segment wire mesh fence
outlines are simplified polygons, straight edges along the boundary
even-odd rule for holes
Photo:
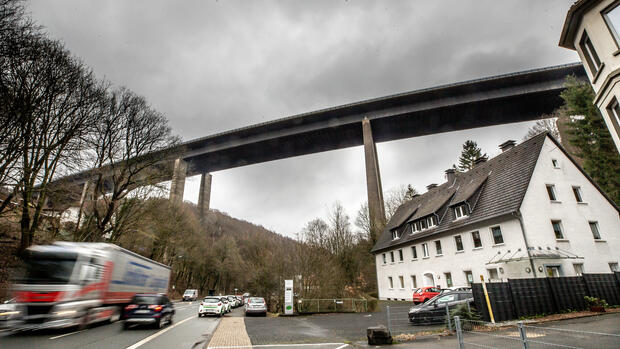
[[[452,329],[449,313],[449,308],[440,308],[433,312],[410,312],[412,305],[405,305],[401,306],[386,306],[386,326],[392,335],[395,336],[402,334],[409,334],[414,335],[422,332],[431,334],[432,333],[442,332]]]
[[[620,334],[615,334],[540,326],[525,325],[521,322],[508,326],[499,326],[482,321],[466,320],[455,317],[454,322],[459,348],[504,348],[513,349],[564,348],[574,349],[599,348],[620,348]]]
[[[347,298],[345,299],[300,299],[297,304],[297,312],[301,314],[320,313],[356,312],[367,312],[368,310],[367,299],[357,299]]]

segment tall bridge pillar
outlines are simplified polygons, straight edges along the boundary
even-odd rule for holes
[[[187,169],[187,163],[183,159],[179,158],[174,161],[173,174],[171,184],[169,199],[174,202],[183,202],[184,189]]]
[[[374,243],[385,225],[385,211],[380,173],[376,147],[372,134],[371,124],[368,118],[364,118],[362,121],[364,147],[367,185],[368,205],[370,225],[371,237]]]
[[[205,220],[209,211],[211,190],[212,179],[212,175],[208,173],[203,173],[201,176],[201,180],[200,185],[198,203],[199,216],[202,222]]]

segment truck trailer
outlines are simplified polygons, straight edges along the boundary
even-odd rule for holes
[[[138,293],[167,293],[170,276],[170,267],[144,257],[113,244],[103,243],[56,242],[50,245],[39,245],[30,247],[27,251],[26,267],[23,277],[14,284],[13,289],[17,303],[14,314],[7,325],[14,329],[21,330],[74,327],[83,327],[95,322],[108,321],[113,322],[118,320],[122,312],[122,308],[129,303],[132,296]]]

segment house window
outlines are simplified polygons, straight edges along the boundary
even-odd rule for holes
[[[558,167],[559,169],[559,164],[557,159],[552,159],[552,161],[553,167],[557,169]]]
[[[420,226],[421,230],[427,229],[427,224],[426,220],[422,219],[424,220],[422,220],[418,223],[420,223]]]
[[[469,213],[467,206],[468,205],[460,205],[454,208],[454,210],[455,218],[458,219],[468,215]]]
[[[391,276],[389,278],[388,276],[389,284],[389,288],[392,289],[393,289],[393,280]]]
[[[581,193],[581,188],[578,186],[573,186],[572,188],[575,198],[578,203],[582,203],[583,201]]]
[[[391,263],[394,263],[395,261],[394,256],[394,252],[392,251],[391,250],[390,255]]]
[[[494,280],[498,280],[499,278],[497,268],[490,268],[492,269],[487,269],[489,278],[489,281]]]
[[[449,272],[445,273],[444,274],[447,286],[448,287],[452,287],[453,285],[451,275],[451,273]]]
[[[620,105],[617,99],[614,97],[611,102],[607,107],[608,113],[610,116],[611,122],[616,131],[616,132],[620,134]]]
[[[554,232],[556,239],[564,239],[561,222],[560,220],[553,220],[551,221]]]
[[[423,257],[425,258],[429,257],[429,252],[428,248],[427,243],[423,243],[422,245],[423,251]]]
[[[403,289],[404,289],[404,278],[403,276],[399,276],[400,288]]]
[[[554,266],[545,266],[547,278],[548,277],[560,277],[561,275],[561,270],[560,272],[561,266],[557,265]]]
[[[426,218],[426,223],[428,227],[429,228],[430,228],[437,225],[437,221],[435,216],[431,216]]]
[[[601,240],[601,237],[600,232],[598,227],[598,223],[596,222],[590,221],[589,224],[591,231],[595,240]]]
[[[592,42],[589,37],[587,33],[584,31],[579,45],[588,66],[590,70],[594,80],[598,73],[601,67],[601,62],[596,52]]]
[[[473,232],[472,233],[472,237],[474,245],[474,248],[478,248],[482,247],[482,243],[479,232],[477,231]]]
[[[417,287],[417,282],[416,275],[411,275],[411,281],[412,289],[416,289]]]
[[[468,284],[469,285],[471,286],[473,283],[474,282],[473,277],[472,271],[464,271],[465,276]]]
[[[581,263],[577,263],[573,264],[574,269],[577,276],[581,276],[583,273],[583,264]]]
[[[383,260],[383,264],[386,264],[387,260],[386,259],[386,254],[384,253],[382,254]]]
[[[620,45],[620,37],[618,34],[617,30],[620,29],[620,10],[617,3],[602,11],[602,14],[610,32],[615,40],[617,46]]]
[[[418,258],[417,253],[417,251],[416,246],[412,246],[411,248],[412,254],[412,259],[416,259]]]
[[[403,254],[403,252],[401,248],[398,252],[399,252],[399,261],[401,261],[401,263],[404,259]]]
[[[550,200],[553,201],[557,201],[556,191],[555,190],[555,186],[553,185],[546,185],[547,192]]]
[[[436,251],[437,255],[442,255],[442,252],[441,241],[438,240],[436,241],[435,242]]]
[[[464,249],[461,236],[459,235],[458,235],[454,237],[456,246],[456,250],[459,251],[463,251]]]
[[[612,272],[616,272],[620,271],[619,266],[617,262],[610,262],[609,265],[610,269]]]
[[[393,230],[392,233],[392,240],[395,240],[399,238],[399,235],[397,230]]]
[[[503,237],[502,235],[501,228],[498,226],[494,227],[492,227],[491,230],[495,246],[496,245],[504,243]]]

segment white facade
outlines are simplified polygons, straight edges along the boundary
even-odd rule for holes
[[[523,230],[517,215],[508,215],[477,224],[430,236],[390,250],[380,252],[375,255],[380,299],[411,300],[413,288],[433,285],[442,287],[467,285],[468,281],[479,282],[481,274],[485,280],[504,281],[509,278],[546,277],[548,272],[554,272],[558,276],[573,276],[582,273],[607,273],[617,266],[620,256],[620,216],[618,212],[552,140],[546,137],[520,209],[523,220]],[[496,263],[492,262],[512,256],[527,256],[526,239],[529,247],[538,250],[530,252],[556,252],[556,247],[580,258],[554,259],[526,259]],[[551,221],[559,221],[564,236],[557,239]],[[596,223],[602,239],[594,239],[590,226],[591,222]],[[557,200],[550,201],[546,185],[554,185]],[[502,240],[496,244],[492,233],[494,227],[500,227]],[[482,247],[474,246],[473,232],[479,232]],[[583,202],[578,204],[572,187],[578,188]],[[463,251],[457,251],[456,236],[461,236]],[[438,255],[434,241],[440,241],[442,253]],[[427,245],[429,255],[425,258],[423,244]],[[413,256],[412,246],[416,248],[417,258]],[[400,250],[403,256],[401,261]]]
[[[620,107],[617,102],[620,101],[620,3],[614,0],[594,1],[590,0],[586,1],[582,0],[572,6],[563,29],[560,45],[577,51],[596,94],[594,103],[599,109],[611,134],[618,151],[620,152]],[[588,39],[591,44],[587,43]]]

